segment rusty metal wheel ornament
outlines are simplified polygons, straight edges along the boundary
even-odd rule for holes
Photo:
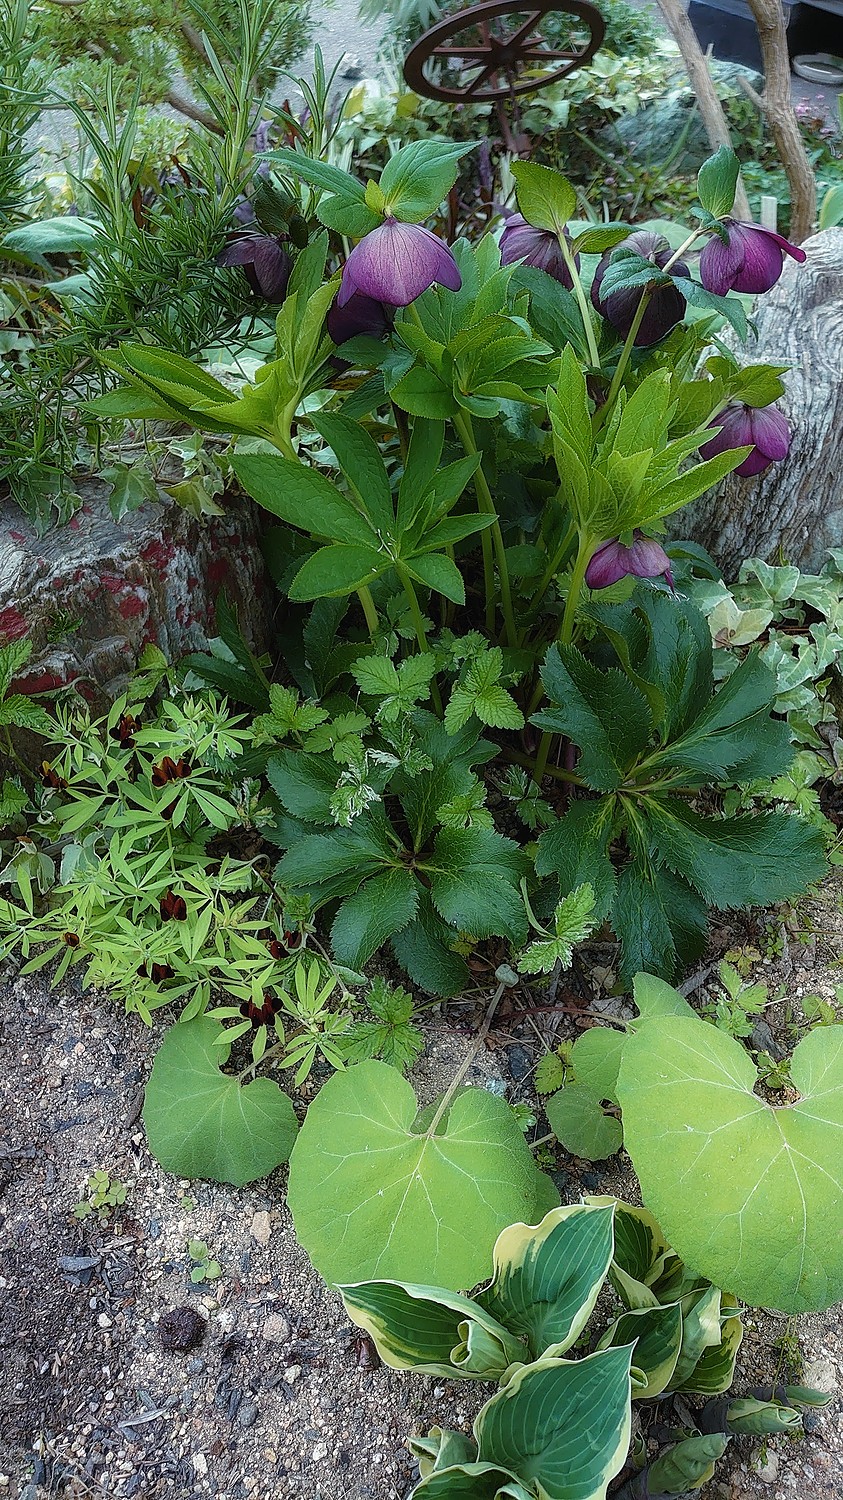
[[[450,15],[429,29],[412,48],[405,59],[404,74],[408,86],[423,96],[451,103],[470,104],[497,103],[547,87],[591,60],[603,40],[605,24],[598,10],[586,0],[525,0],[491,0]],[[556,38],[548,40],[542,29],[550,16],[570,23],[566,46]]]

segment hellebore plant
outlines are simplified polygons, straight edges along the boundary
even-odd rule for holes
[[[773,231],[762,227],[743,223],[727,217],[722,221],[719,232],[713,234],[701,252],[699,267],[702,284],[709,292],[721,296],[731,291],[753,294],[761,294],[771,289],[779,279],[782,273],[785,253],[801,264],[806,258],[804,251]]]
[[[823,869],[819,832],[778,812],[729,819],[697,810],[700,787],[753,784],[782,774],[791,756],[786,728],[769,717],[776,685],[754,660],[716,694],[706,621],[681,600],[682,575],[663,536],[666,521],[730,473],[755,474],[788,451],[781,370],[704,352],[723,320],[746,334],[744,305],[696,280],[694,259],[740,244],[744,278],[766,245],[766,282],[783,268],[782,246],[732,219],[738,161],[723,148],[699,171],[700,223],[677,245],[626,224],[574,224],[578,195],[562,175],[533,162],[514,162],[517,209],[499,235],[447,244],[426,225],[447,198],[469,145],[429,139],[405,146],[366,184],[318,157],[287,147],[267,153],[271,189],[306,231],[307,247],[284,241],[295,261],[276,324],[276,354],[237,395],[191,363],[147,346],[124,346],[110,361],[131,388],[101,397],[100,412],[166,417],[255,442],[236,445],[231,467],[245,490],[275,518],[266,551],[289,608],[283,658],[316,721],[304,732],[293,713],[269,770],[280,807],[278,877],[302,906],[330,915],[334,956],[357,969],[385,944],[423,988],[451,994],[467,982],[466,952],[492,939],[522,946],[538,912],[584,885],[593,887],[596,921],[610,920],[621,943],[620,973],[648,967],[671,978],[701,948],[708,905],[738,906],[792,896]],[[497,831],[482,767],[493,760],[557,799],[545,814],[537,857]]]

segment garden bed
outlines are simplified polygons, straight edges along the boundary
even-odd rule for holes
[[[284,1199],[286,1168],[245,1191],[166,1175],[147,1152],[140,1114],[143,1087],[160,1036],[97,995],[67,987],[53,993],[41,977],[6,974],[0,1001],[5,1055],[5,1109],[0,1130],[0,1348],[0,1486],[9,1497],[85,1496],[270,1497],[275,1500],[405,1500],[415,1475],[404,1437],[438,1424],[467,1429],[490,1388],[394,1373],[380,1367],[297,1244]],[[706,1493],[724,1500],[830,1500],[838,1495],[843,1443],[843,1410],[839,1398],[829,1410],[808,1415],[804,1441],[735,1439]],[[832,1390],[843,1375],[843,1315],[839,1308],[797,1321],[749,1310],[735,1386],[738,1392],[784,1377]],[[793,999],[808,993],[834,1000],[843,932],[838,875],[798,908],[801,928],[814,934],[758,965],[758,976]],[[530,1077],[540,1052],[533,1026],[548,1040],[558,1040],[560,1013],[519,1015],[517,997],[467,1080],[536,1104]],[[425,1027],[426,1050],[412,1075],[423,1101],[437,1092],[466,1051],[465,1010],[454,1005]],[[589,1190],[631,1196],[636,1188],[625,1154],[594,1165],[559,1151],[557,1182],[567,1203]],[[129,1188],[125,1203],[104,1225],[72,1214],[93,1171],[104,1170]],[[156,1325],[163,1312],[186,1303],[208,1320],[205,1338],[192,1352],[163,1352]],[[202,1240],[223,1270],[215,1282],[191,1284],[188,1241]],[[722,947],[741,939],[741,932],[720,931]],[[617,1005],[597,991],[595,1005]]]

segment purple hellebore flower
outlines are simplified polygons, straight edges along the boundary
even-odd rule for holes
[[[233,237],[217,257],[217,263],[222,266],[239,266],[243,271],[253,291],[270,302],[280,303],[284,300],[293,262],[278,238],[260,232]]]
[[[684,318],[687,302],[676,286],[657,286],[653,291],[634,341],[635,347],[646,347],[664,338]],[[610,262],[612,251],[606,251],[598,264],[591,287],[591,300],[596,310],[612,325],[622,338],[626,339],[645,290],[637,287],[619,291],[602,298],[600,292],[602,281]],[[665,237],[642,229],[630,235],[617,248],[630,249],[662,270],[673,254]],[[670,268],[673,275],[689,277],[687,264],[679,261]]]
[[[785,253],[801,263],[807,258],[805,252],[771,230],[727,218],[722,222],[729,241],[725,244],[717,233],[713,234],[700,254],[699,267],[702,285],[708,292],[724,296],[730,291],[758,294],[771,290],[782,274]]]
[[[520,213],[513,213],[508,218],[500,243],[502,266],[518,262],[544,271],[568,289],[572,289],[573,281],[555,233],[550,230],[536,228],[530,225]],[[564,231],[566,239],[570,242],[570,236]],[[578,256],[576,262],[579,267]]]
[[[772,462],[784,459],[789,451],[790,441],[790,427],[784,415],[773,405],[756,409],[739,402],[728,407],[711,422],[709,426],[721,428],[719,432],[698,449],[702,458],[707,459],[727,450],[753,444],[753,450],[733,472],[741,478],[763,473]]]
[[[338,346],[361,334],[368,334],[381,339],[390,332],[393,322],[393,309],[383,302],[360,293],[354,293],[341,308],[336,300],[329,310],[326,321],[326,329],[333,342]]]
[[[342,309],[354,295],[359,293],[397,308],[407,306],[436,282],[454,291],[461,289],[461,275],[449,246],[422,225],[401,223],[393,217],[386,217],[383,223],[366,235],[353,249],[344,266],[336,305]]]
[[[626,546],[618,539],[612,539],[601,544],[594,553],[587,567],[585,578],[586,585],[591,589],[599,589],[611,586],[627,575],[643,578],[654,578],[663,574],[671,589],[673,585],[670,560],[659,543],[635,529],[631,546]]]

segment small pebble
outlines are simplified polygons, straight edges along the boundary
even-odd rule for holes
[[[252,1236],[260,1246],[268,1245],[271,1234],[271,1225],[268,1211],[263,1210],[253,1213],[250,1230]]]
[[[294,1364],[287,1368],[284,1374],[284,1380],[288,1385],[292,1385],[302,1376],[302,1366]]]
[[[240,1407],[237,1417],[238,1426],[245,1429],[253,1426],[258,1415],[258,1407],[254,1402],[246,1401]]]
[[[279,1314],[271,1314],[265,1319],[262,1330],[262,1336],[266,1341],[276,1343],[285,1343],[289,1341],[291,1332],[290,1325],[287,1319]]]
[[[322,1462],[328,1455],[328,1449],[327,1445],[323,1443],[318,1443],[312,1451],[312,1460],[315,1462]]]

